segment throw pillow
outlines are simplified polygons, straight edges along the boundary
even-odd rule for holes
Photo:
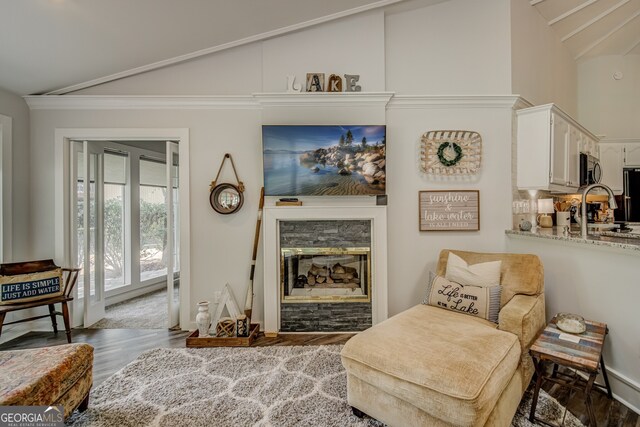
[[[430,278],[427,288],[427,294],[422,304],[430,305],[482,318],[498,324],[498,316],[500,308],[501,289],[501,285],[487,286],[480,286],[464,285],[450,281],[443,277],[430,273]]]
[[[445,275],[446,279],[463,285],[482,286],[490,286],[500,284],[501,261],[493,261],[468,265],[465,260],[453,253],[449,253]]]

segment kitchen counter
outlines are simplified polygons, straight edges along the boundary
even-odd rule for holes
[[[582,245],[605,248],[613,248],[617,250],[630,251],[640,255],[640,235],[625,233],[603,232],[598,233],[593,232],[586,238],[580,237],[579,230],[573,228],[571,236],[565,237],[562,230],[556,227],[550,228],[542,228],[538,227],[533,231],[507,230],[505,232],[508,236],[512,236],[541,239],[546,239],[564,242],[568,242]]]
[[[537,229],[535,233],[507,230],[505,252],[534,254],[541,258],[544,268],[545,305],[547,319],[560,312],[576,313],[587,319],[607,323],[610,332],[605,342],[604,356],[613,393],[631,407],[640,411],[640,367],[638,363],[640,352],[640,323],[638,315],[638,302],[640,298],[640,256],[640,238],[619,237],[602,234],[583,239],[576,235],[569,237],[562,236],[562,229]],[[640,231],[640,227],[632,227],[634,232]]]

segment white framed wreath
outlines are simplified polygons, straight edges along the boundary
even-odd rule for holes
[[[424,133],[421,139],[421,156],[420,167],[423,172],[430,175],[447,176],[454,176],[475,175],[479,173],[481,164],[482,139],[479,133],[474,131],[454,130],[437,130]]]

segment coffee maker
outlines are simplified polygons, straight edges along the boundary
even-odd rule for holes
[[[597,202],[590,202],[592,203],[587,203],[587,222],[589,223],[593,223],[597,221],[599,217],[598,218],[599,213],[598,213],[601,209],[601,203]]]

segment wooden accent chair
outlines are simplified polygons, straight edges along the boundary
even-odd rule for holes
[[[486,320],[428,305],[420,304],[390,318],[355,336],[346,343],[341,353],[342,362],[346,369],[348,401],[356,415],[367,414],[391,426],[509,426],[533,374],[533,364],[528,349],[545,325],[545,312],[543,266],[536,255],[483,253],[442,250],[436,274],[444,275],[449,252],[453,252],[470,264],[501,260],[501,308],[497,325]]]
[[[2,326],[35,320],[47,317],[51,318],[54,334],[58,332],[56,316],[62,316],[63,318],[68,343],[72,343],[71,334],[71,327],[68,304],[67,303],[73,300],[71,294],[77,281],[78,273],[81,270],[77,268],[62,268],[63,274],[63,291],[61,295],[28,302],[4,305],[0,305],[0,336],[2,331]],[[20,274],[28,274],[53,270],[58,268],[52,260],[44,260],[40,261],[5,264],[0,265],[0,275],[5,276],[10,276]],[[5,323],[4,321],[7,313],[34,308],[41,306],[48,306],[49,314],[36,316]],[[56,311],[54,305],[60,303],[62,307],[62,312]]]

